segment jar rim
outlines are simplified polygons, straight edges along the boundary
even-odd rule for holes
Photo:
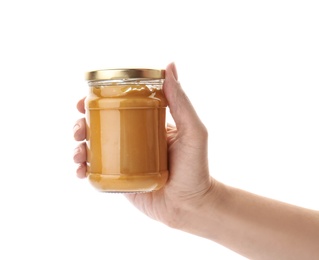
[[[141,68],[115,68],[113,69],[107,69],[91,71],[87,72],[85,77],[87,81],[113,80],[116,79],[164,79],[165,77],[165,70],[161,69]]]

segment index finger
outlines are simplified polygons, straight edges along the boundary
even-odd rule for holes
[[[78,111],[84,114],[85,113],[85,109],[84,104],[85,97],[83,98],[82,99],[78,101],[77,106]]]

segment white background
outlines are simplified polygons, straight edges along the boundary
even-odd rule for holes
[[[81,116],[75,109],[76,102],[86,94],[87,87],[83,74],[88,70],[115,67],[135,66],[164,68],[171,60],[176,62],[181,83],[209,131],[209,157],[211,174],[220,181],[255,193],[313,209],[319,209],[318,177],[319,173],[319,7],[316,1],[271,1],[173,1],[132,1],[126,0],[80,1],[9,1],[3,0],[0,4],[0,75],[1,79],[0,110],[1,116],[0,243],[0,259],[184,259],[244,259],[238,255],[215,243],[165,226],[150,219],[138,211],[121,195],[102,194],[94,190],[87,181],[76,179],[72,156],[76,143],[73,139],[72,130],[75,120]]]

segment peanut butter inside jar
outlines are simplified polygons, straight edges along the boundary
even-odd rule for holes
[[[87,78],[89,86],[89,93],[85,101],[87,129],[86,133],[87,145],[87,176],[90,183],[99,191],[110,192],[147,192],[157,190],[163,187],[168,178],[167,158],[166,113],[167,102],[162,90],[165,74],[165,70],[141,69],[112,69],[87,72]]]

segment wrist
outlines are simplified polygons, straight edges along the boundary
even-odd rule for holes
[[[208,188],[199,195],[191,200],[188,200],[181,208],[179,216],[180,221],[176,222],[173,228],[181,230],[192,234],[211,239],[214,232],[210,228],[218,224],[220,218],[219,215],[220,209],[224,199],[227,192],[226,186],[212,178],[210,178],[210,184]]]

